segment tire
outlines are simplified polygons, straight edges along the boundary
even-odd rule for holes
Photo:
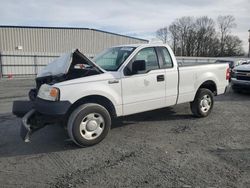
[[[105,138],[109,131],[111,126],[111,118],[109,113],[106,108],[98,104],[92,103],[87,103],[80,106],[73,111],[69,117],[67,128],[69,136],[78,146],[83,147],[91,146],[96,144],[103,140]]]
[[[192,112],[195,117],[205,117],[209,115],[210,114],[213,107],[214,101],[213,93],[208,89],[207,89],[202,88],[198,90],[196,95],[194,101],[190,103],[190,107]]]

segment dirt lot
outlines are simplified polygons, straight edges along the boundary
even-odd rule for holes
[[[201,119],[192,117],[188,104],[154,111],[123,118],[115,122],[112,129],[106,139],[96,146],[85,148],[78,148],[68,139],[65,131],[56,125],[49,126],[34,134],[32,138],[32,142],[27,144],[23,143],[19,136],[19,120],[11,114],[12,101],[18,99],[25,99],[29,88],[34,84],[32,80],[12,80],[10,81],[0,81],[0,187],[131,187],[250,187],[250,94],[236,94],[231,91],[224,96],[217,97],[213,111],[209,117]]]

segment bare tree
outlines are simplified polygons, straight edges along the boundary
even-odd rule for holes
[[[226,39],[227,37],[230,33],[232,28],[236,27],[235,19],[232,15],[228,15],[226,16],[218,16],[217,20],[219,28],[220,38],[220,55],[223,56],[224,56],[224,50],[226,43]]]
[[[164,42],[162,43],[167,43],[168,35],[168,28],[166,27],[165,27],[158,29],[156,32],[156,34],[157,38],[158,38]]]
[[[231,35],[231,29],[236,26],[234,17],[229,15],[230,16],[219,16],[217,20],[219,27],[219,32],[216,31],[215,24],[214,20],[206,16],[196,18],[190,17],[182,17],[174,21],[169,27],[165,27],[160,29],[156,32],[158,38],[159,38],[165,43],[169,37],[173,50],[176,55],[187,56],[205,56],[209,57],[224,56],[235,56],[243,54],[242,45],[242,41],[237,36]]]
[[[202,16],[204,17],[197,18],[195,25],[196,25],[197,42],[196,55],[197,56],[209,56],[209,52],[212,50],[208,47],[212,47],[211,43],[213,43],[213,38],[217,37],[215,36],[216,34],[214,21],[206,16]]]
[[[240,37],[236,36],[228,35],[227,37],[226,35],[225,42],[225,48],[224,52],[226,56],[236,56],[243,55],[244,53],[244,52],[242,48],[242,41],[238,38]]]
[[[182,17],[178,19],[177,18],[176,22],[179,38],[180,45],[181,49],[181,56],[186,56],[191,54],[191,49],[195,43],[195,42],[194,20],[192,17]]]
[[[187,56],[193,55],[194,51],[194,47],[196,38],[196,36],[194,28],[194,19],[191,17],[180,17],[182,18],[177,19],[169,26],[170,38],[172,42],[172,45],[174,52],[176,55]]]
[[[169,31],[172,42],[172,47],[175,54],[177,53],[177,49],[178,45],[177,42],[178,44],[178,29],[176,23],[172,23],[169,27]]]

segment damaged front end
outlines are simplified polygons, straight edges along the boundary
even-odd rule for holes
[[[53,111],[50,115],[42,113],[38,111],[45,110],[47,110],[45,108],[41,108],[38,104],[38,100],[34,100],[36,101],[14,101],[12,110],[14,115],[21,118],[20,136],[25,142],[29,142],[30,140],[31,135],[35,132],[46,126],[46,125],[53,124],[60,122],[63,122],[63,116],[58,113],[55,108],[56,107],[47,107],[51,110],[47,112]],[[66,105],[63,113],[66,113],[70,105]]]
[[[43,117],[41,114],[37,113],[35,109],[33,109],[26,113],[22,119],[20,133],[21,138],[25,141],[23,142],[30,142],[30,140],[31,134],[32,134],[42,128],[49,124],[53,123],[53,119],[51,118],[48,119]]]
[[[59,124],[63,124],[65,120],[65,116],[70,108],[71,104],[69,101],[49,101],[41,99],[37,97],[35,100],[31,101],[14,101],[12,111],[15,116],[22,118],[21,123],[21,129],[20,131],[21,137],[25,142],[29,142],[30,140],[30,136],[35,132],[39,130],[47,125],[61,123]]]
[[[103,70],[81,53],[77,49],[72,52],[64,55],[60,57],[51,63],[46,66],[37,76],[36,81],[36,88],[29,90],[29,101],[14,101],[12,110],[13,114],[18,117],[22,118],[21,123],[21,128],[20,133],[21,137],[25,142],[29,142],[32,134],[47,125],[56,123],[65,121],[65,116],[71,105],[70,101],[60,101],[59,98],[55,101],[49,100],[45,100],[38,97],[39,89],[45,85],[51,86],[57,83],[65,81],[84,77],[94,75],[100,74],[104,72]]]
[[[30,138],[33,133],[51,123],[56,122],[54,118],[50,118],[50,116],[46,116],[46,117],[37,111],[36,112],[35,106],[35,102],[31,101],[14,101],[13,106],[13,114],[17,116],[18,117],[22,118],[21,120],[20,135],[22,139],[26,142],[30,142]]]

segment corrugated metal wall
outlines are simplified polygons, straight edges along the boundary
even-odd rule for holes
[[[57,57],[64,53],[77,48],[87,56],[90,57],[95,55],[104,49],[113,46],[123,44],[146,43],[149,41],[117,34],[97,30],[81,28],[66,28],[30,27],[0,26],[0,78],[9,75],[20,76],[35,75],[47,64]],[[18,50],[18,46],[22,48]]]
[[[131,37],[124,36],[102,31],[89,29],[71,28],[52,28],[20,27],[14,27],[0,26],[0,51],[6,51],[11,52],[15,51],[35,53],[35,52],[42,53],[62,53],[67,52],[73,49],[78,48],[82,52],[86,54],[93,55],[99,52],[108,47],[121,44],[147,43],[148,41]],[[17,50],[18,45],[22,47],[22,50]]]

